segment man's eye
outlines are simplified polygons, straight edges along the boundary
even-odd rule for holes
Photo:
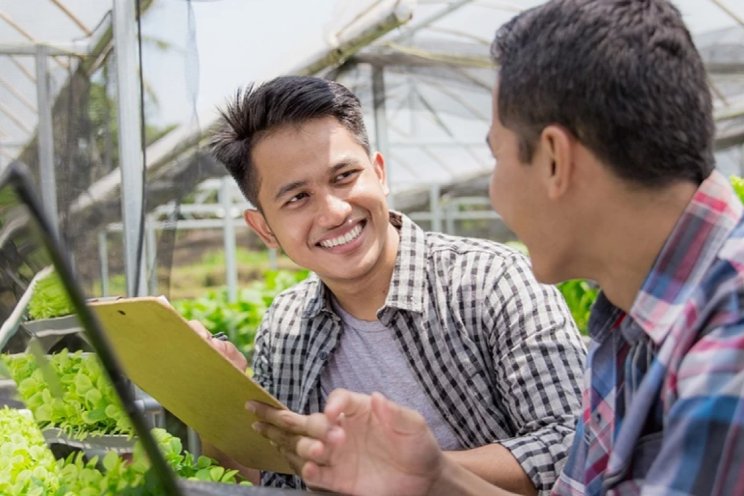
[[[335,181],[338,182],[342,183],[347,181],[351,178],[356,175],[358,171],[356,170],[350,170],[342,172],[335,177]]]
[[[300,201],[309,196],[307,193],[304,192],[296,194],[287,200],[286,205],[289,205],[294,204]]]

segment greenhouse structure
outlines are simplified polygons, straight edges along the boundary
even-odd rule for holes
[[[225,336],[250,358],[257,327],[275,295],[308,277],[308,273],[278,249],[267,248],[246,225],[243,212],[251,206],[208,145],[221,110],[239,89],[283,75],[317,76],[341,82],[360,98],[372,148],[385,156],[389,204],[428,231],[495,240],[523,249],[519,239],[502,221],[489,202],[489,184],[495,161],[486,141],[492,115],[492,93],[497,70],[489,51],[496,30],[519,12],[543,4],[542,0],[295,0],[0,0],[0,177],[15,168],[28,170],[44,212],[86,298],[165,296],[185,319],[202,321],[211,335]],[[151,494],[126,491],[154,483],[130,422],[77,319],[49,324],[71,308],[63,280],[24,265],[27,252],[13,259],[3,245],[15,235],[3,216],[10,211],[8,197],[0,196],[0,342],[4,351],[0,365],[0,414],[0,472],[0,494]],[[744,3],[739,0],[670,0],[681,12],[705,65],[715,120],[715,167],[727,177],[744,175]],[[187,478],[235,484],[243,480],[237,470],[200,454],[209,452],[185,420],[134,384],[126,383],[172,470]],[[599,289],[593,281],[575,280],[560,288],[581,331]],[[27,277],[25,293],[8,289]],[[45,321],[37,327],[25,318]]]

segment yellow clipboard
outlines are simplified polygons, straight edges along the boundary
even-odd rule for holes
[[[247,467],[282,473],[293,473],[288,463],[278,450],[250,427],[258,419],[244,408],[247,400],[255,400],[280,408],[286,408],[280,402],[225,358],[188,325],[187,321],[162,297],[134,297],[115,300],[93,301],[89,304],[101,322],[104,331],[126,375],[139,387],[154,398],[165,408],[200,434],[203,439]]]

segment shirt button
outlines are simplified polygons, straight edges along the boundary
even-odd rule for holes
[[[321,351],[319,354],[319,358],[324,361],[328,358],[328,353],[325,351]]]
[[[593,414],[593,418],[594,420],[597,424],[601,423],[602,419],[602,416],[600,412],[596,412]]]

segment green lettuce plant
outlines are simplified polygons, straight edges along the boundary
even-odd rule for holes
[[[0,494],[40,496],[50,494],[55,494],[57,490],[59,474],[57,461],[44,442],[43,436],[28,410],[14,410],[6,407],[0,410],[0,458],[4,467],[0,471]]]
[[[236,301],[230,301],[226,289],[208,292],[205,296],[191,300],[179,300],[173,302],[174,307],[187,319],[197,320],[204,324],[207,329],[213,333],[224,332],[228,337],[243,353],[250,354],[256,331],[264,314],[275,297],[282,291],[294,285],[308,277],[310,271],[304,270],[297,271],[279,270],[266,272],[263,280],[255,281],[239,290]]]
[[[95,356],[78,351],[74,353],[63,350],[48,357],[49,365],[53,373],[59,380],[60,391],[49,390],[49,382],[42,372],[35,357],[30,354],[2,355],[2,359],[16,385],[21,398],[42,427],[57,427],[69,436],[78,439],[83,439],[89,435],[113,435],[117,434],[132,435],[130,421],[121,406],[118,398]]]
[[[736,176],[731,176],[730,181],[732,185],[740,200],[744,203],[744,178]]]
[[[56,459],[45,443],[41,432],[28,410],[14,410],[6,407],[0,410],[0,457],[3,461],[3,468],[0,472],[0,494],[40,496],[53,495],[59,496],[154,495],[159,494],[149,469],[147,458],[141,445],[136,442],[131,460],[126,460],[113,451],[107,452],[102,458],[94,457],[87,460],[83,452],[72,453],[64,459]],[[195,460],[192,454],[182,449],[180,440],[162,429],[152,429],[153,434],[167,461],[179,476],[199,480],[237,483],[237,471],[225,469],[219,466],[210,457],[200,456]]]
[[[36,282],[32,296],[29,302],[28,312],[31,319],[36,320],[68,315],[74,312],[73,306],[59,276],[56,272],[52,272],[48,276],[41,279]]]
[[[557,287],[563,296],[574,320],[579,330],[583,334],[587,334],[589,318],[591,312],[591,308],[598,294],[599,290],[595,284],[583,279],[572,279],[558,284]]]

